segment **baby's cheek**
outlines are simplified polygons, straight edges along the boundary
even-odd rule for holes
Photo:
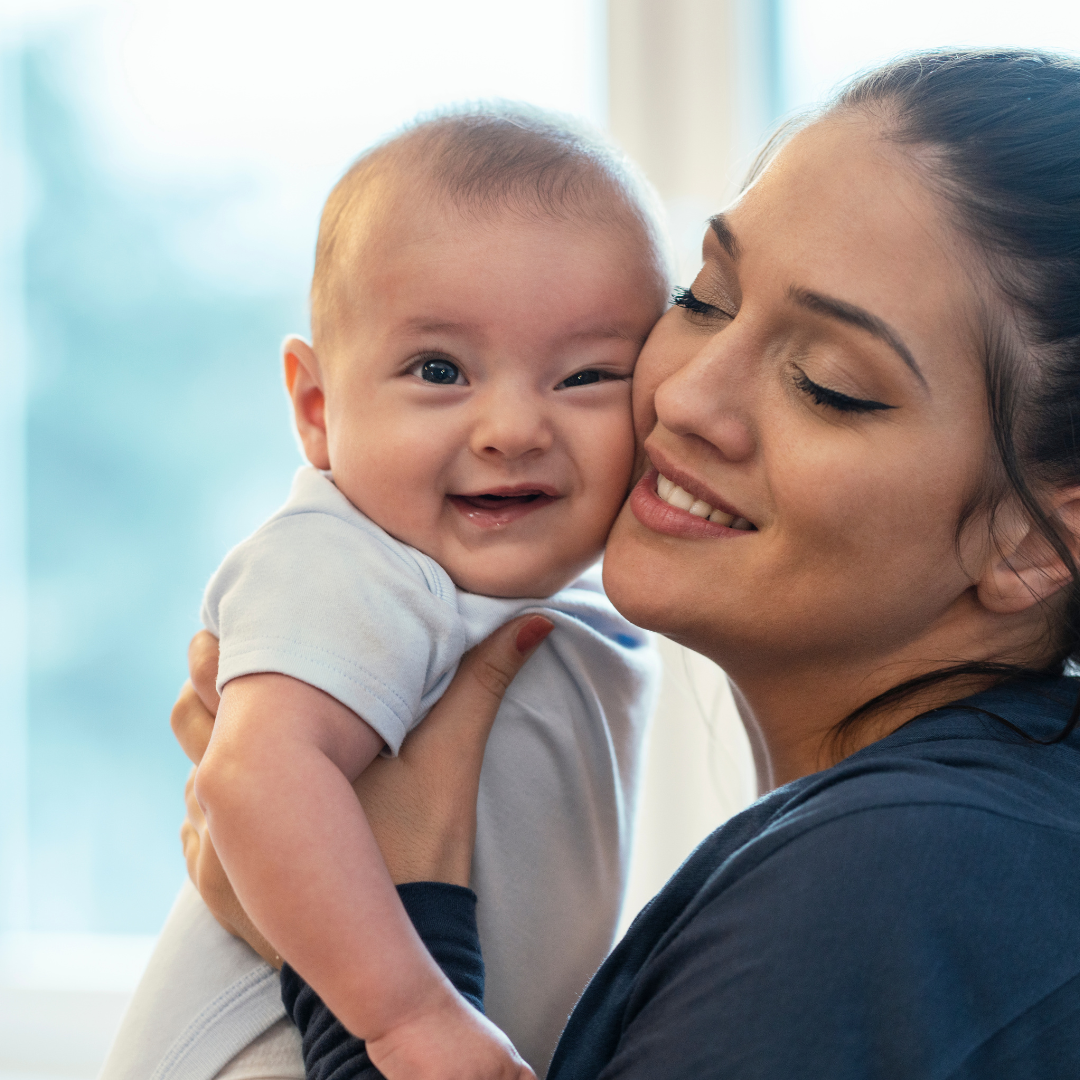
[[[628,414],[624,412],[601,430],[599,424],[596,432],[599,437],[594,442],[590,471],[592,476],[591,490],[587,499],[587,511],[595,528],[606,535],[621,507],[637,474],[638,452],[632,423]]]
[[[635,381],[633,404],[632,424],[637,443],[640,447],[656,426],[657,418],[654,402],[655,397],[654,390],[639,389]]]
[[[638,463],[644,459],[640,440],[636,437],[634,417],[629,409],[620,415],[618,423],[608,442],[609,466],[613,490],[618,491],[620,504],[633,480],[638,474]]]

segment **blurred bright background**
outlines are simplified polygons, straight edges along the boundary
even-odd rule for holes
[[[187,765],[167,729],[204,583],[225,552],[282,502],[298,457],[280,384],[278,346],[286,332],[307,329],[306,294],[320,204],[339,174],[364,146],[421,110],[463,99],[510,97],[576,113],[606,128],[647,168],[669,209],[684,285],[693,274],[704,219],[731,195],[755,148],[779,116],[818,100],[851,72],[906,49],[959,44],[1021,44],[1080,51],[1080,4],[1060,1],[912,0],[901,6],[841,0],[427,0],[395,5],[365,0],[5,0],[0,10],[0,874],[0,1077],[91,1077],[184,873],[177,837]],[[665,643],[669,682],[653,734],[628,913],[639,907],[704,834],[753,798],[748,752],[717,669]]]

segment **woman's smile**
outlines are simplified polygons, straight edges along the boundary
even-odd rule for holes
[[[729,538],[746,535],[757,530],[746,518],[736,513],[730,513],[695,496],[653,468],[637,483],[631,494],[629,506],[637,520],[648,529],[669,535],[690,538]]]
[[[734,513],[729,513],[692,494],[662,474],[658,474],[656,489],[658,495],[665,502],[681,510],[685,510],[693,516],[742,531],[750,531],[755,528],[746,518]]]

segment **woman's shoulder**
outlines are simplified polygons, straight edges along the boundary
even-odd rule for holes
[[[932,893],[931,878],[956,877],[953,896],[994,887],[1023,889],[1021,863],[1041,857],[1048,865],[1047,887],[1058,887],[1066,876],[1080,890],[1080,736],[1047,746],[1007,726],[1027,724],[1038,739],[1052,736],[1067,721],[1073,680],[1069,680],[1051,709],[1043,699],[1008,690],[984,694],[924,716],[833,767],[769,793],[708,837],[656,900],[669,900],[669,912],[689,913],[737,884],[745,891],[751,879],[791,877],[801,891],[833,888],[837,880],[863,894]],[[764,902],[782,901],[792,890],[782,887]],[[974,861],[975,871],[960,873],[963,860]]]
[[[772,824],[811,827],[855,814],[878,816],[902,806],[921,819],[948,818],[958,821],[972,820],[972,814],[951,812],[962,810],[1010,818],[1036,826],[1080,832],[1080,732],[1058,742],[1054,738],[1065,730],[1078,691],[1077,680],[1063,678],[1001,686],[923,715],[825,771],[805,779],[779,809]]]
[[[1049,741],[1066,725],[1075,692],[1074,680],[1057,680],[1038,687],[1004,687],[975,696],[923,716],[827,770],[773,793],[771,812],[745,851],[731,853],[755,861],[783,852],[786,860],[829,858],[842,859],[851,874],[861,869],[877,881],[890,876],[879,864],[881,850],[889,850],[893,866],[902,857],[928,867],[948,859],[948,852],[957,847],[978,860],[986,873],[994,867],[1015,869],[1023,850],[1059,852],[1080,842],[1080,735],[1058,742]],[[1075,869],[1080,885],[1080,857],[1071,863]]]
[[[1080,760],[1076,740],[1046,747],[1025,739],[980,709],[997,708],[996,717],[1031,720],[1042,706],[1000,695],[929,715],[833,768],[774,791],[713,832],[644,911],[586,990],[567,1030],[579,1034],[609,1015],[607,1037],[617,1065],[659,1060],[683,1062],[667,1075],[703,1075],[722,1060],[732,1075],[802,1075],[813,1060],[815,1076],[947,1075],[985,1047],[994,1058],[980,1075],[1025,1075],[997,1067],[1029,1043],[1026,1024],[1049,1030],[1080,998]],[[1065,712],[1045,718],[1051,735],[1069,715]],[[1069,1050],[1080,1064],[1080,1045]]]
[[[807,942],[833,941],[865,959],[919,948],[918,941],[941,934],[970,946],[973,971],[980,967],[988,939],[1046,965],[1047,925],[1069,929],[1070,945],[1056,957],[1075,974],[1080,968],[1080,802],[1080,747],[1076,738],[1048,746],[1025,738],[1000,722],[1024,707],[1001,694],[931,714],[832,768],[772,792],[710,836],[669,885],[672,918],[663,937],[695,948],[718,932],[748,941],[764,938],[795,956]]]
[[[1031,714],[1029,703],[992,693],[921,718],[908,728],[825,771],[780,789],[716,832],[699,851],[698,885],[680,923],[734,920],[748,937],[763,926],[796,954],[801,942],[842,939],[854,959],[919,950],[921,942],[947,937],[959,955],[970,945],[970,970],[983,967],[993,940],[1004,954],[1023,955],[1049,973],[1058,962],[1074,975],[1080,968],[1080,786],[1080,747],[1076,738],[1044,746],[1000,723]],[[1060,730],[1063,718],[1047,716],[1051,731]],[[1069,932],[1048,938],[1047,927]],[[1056,958],[1043,955],[1052,940]]]
[[[772,793],[709,837],[640,919],[637,968],[625,1015],[630,1020],[662,1016],[665,1023],[632,1025],[646,1043],[662,1028],[707,1060],[775,1057],[775,1075],[797,1075],[807,1053],[831,1064],[820,1075],[851,1076],[852,1054],[903,1064],[888,1075],[922,1075],[951,1061],[954,1069],[989,1040],[1006,1056],[1027,1037],[1015,1026],[1024,1015],[1042,1024],[1061,992],[1080,1002],[1080,803],[1075,745],[1039,746],[1003,737],[962,711],[930,718],[890,744]],[[631,964],[635,943],[621,946]]]
[[[693,1058],[681,1075],[701,1075],[716,1060],[731,1063],[731,1075],[802,1075],[807,1061],[815,1061],[814,1076],[963,1075],[964,1062],[991,1046],[991,1062],[980,1075],[1027,1075],[998,1068],[1026,1047],[1033,1031],[1060,1031],[1062,1008],[1070,1024],[1080,997],[1080,833],[1034,824],[1030,817],[997,813],[978,800],[949,797],[946,785],[923,785],[914,798],[853,798],[845,807],[778,818],[718,862],[650,943],[627,996],[619,1055],[653,1060],[663,1049]],[[1068,1035],[1069,1061],[1080,1065],[1080,1043]]]

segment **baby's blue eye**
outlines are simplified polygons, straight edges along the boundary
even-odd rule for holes
[[[575,387],[594,384],[604,380],[614,378],[613,374],[593,369],[587,369],[569,377],[558,384],[557,389]]]
[[[439,384],[453,384],[457,382],[460,372],[456,365],[448,361],[439,359],[427,360],[422,366],[420,373],[423,380]]]

